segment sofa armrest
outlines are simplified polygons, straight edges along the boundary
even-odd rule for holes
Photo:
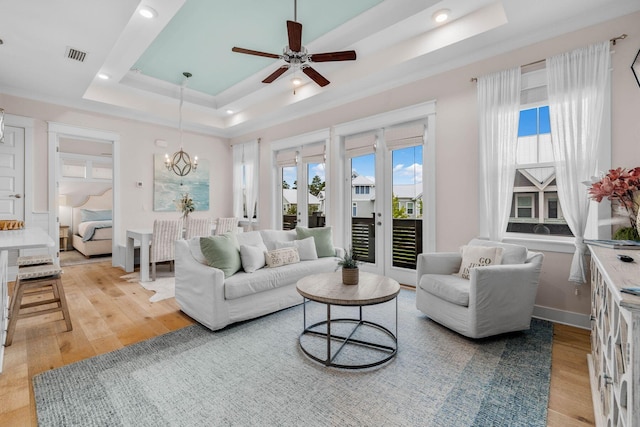
[[[228,308],[225,303],[224,288],[224,273],[219,269],[205,265],[197,261],[193,256],[186,240],[178,240],[175,244],[175,298],[182,311],[199,322],[213,330],[224,327],[229,317]]]
[[[539,254],[534,258],[535,262],[527,262],[523,264],[497,265],[470,269],[469,307],[472,318],[478,319],[477,328],[486,329],[491,324],[501,328],[506,324],[520,325],[523,329],[527,329],[531,318],[536,298],[543,255]]]
[[[462,260],[461,254],[457,252],[441,252],[437,253],[427,253],[419,254],[417,258],[417,283],[419,283],[421,276],[425,274],[446,274],[444,275],[458,273]]]

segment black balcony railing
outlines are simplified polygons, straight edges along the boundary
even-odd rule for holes
[[[308,227],[310,228],[325,227],[325,217],[318,213],[314,213],[308,216]],[[283,230],[291,230],[296,228],[297,222],[297,215],[283,215]]]
[[[415,269],[417,261],[417,255],[422,252],[423,245],[422,238],[422,219],[393,219],[392,242],[392,265],[396,267]],[[366,262],[375,263],[375,222],[374,218],[352,218],[352,245],[354,253],[360,261]]]

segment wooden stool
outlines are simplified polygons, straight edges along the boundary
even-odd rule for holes
[[[61,279],[62,268],[53,265],[39,265],[19,268],[9,311],[9,320],[5,346],[10,346],[12,341],[18,319],[53,313],[58,311],[62,312],[68,331],[72,331],[72,325]],[[22,298],[37,295],[46,294],[52,293],[53,297],[45,300],[22,304]],[[24,313],[19,310],[56,303],[55,307]]]

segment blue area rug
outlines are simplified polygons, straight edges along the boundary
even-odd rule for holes
[[[477,341],[467,339],[431,321],[415,308],[415,293],[403,290],[398,297],[398,355],[383,366],[360,371],[327,368],[307,358],[298,347],[298,337],[302,328],[302,305],[254,320],[234,325],[216,333],[195,325],[103,355],[43,373],[33,379],[39,426],[197,426],[204,425],[273,426],[546,426],[553,328],[551,323],[534,319],[531,330]],[[364,317],[394,330],[395,304],[391,302],[364,308]],[[358,361],[377,356],[371,350],[353,346],[340,354],[343,362]],[[323,305],[307,303],[307,314],[312,322],[320,320],[327,310]],[[327,346],[320,338],[306,337],[309,348]],[[336,308],[335,315],[352,315],[357,315],[353,308]],[[374,332],[364,331],[361,338],[381,340]]]

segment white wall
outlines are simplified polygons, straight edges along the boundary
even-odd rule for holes
[[[261,164],[267,166],[270,162],[270,143],[274,141],[320,129],[431,100],[437,100],[436,139],[437,188],[436,193],[437,249],[441,251],[454,250],[478,234],[478,133],[475,83],[470,82],[471,78],[515,66],[532,62],[589,44],[604,41],[626,32],[629,37],[613,47],[613,53],[612,166],[634,167],[640,165],[640,90],[629,68],[640,46],[640,12],[627,16],[540,43],[432,77],[301,119],[235,138],[231,142],[261,138]],[[580,314],[583,321],[589,312],[590,297],[588,287],[582,287],[576,296],[574,285],[567,281],[572,255],[562,253],[546,252],[537,301],[538,306]],[[260,227],[270,226],[271,201],[269,197],[260,197]],[[271,194],[270,181],[271,170],[262,166],[260,194]],[[340,199],[331,199],[331,206],[339,206]]]
[[[33,159],[34,167],[33,188],[26,191],[26,197],[33,197],[33,211],[38,212],[48,212],[48,121],[112,132],[120,136],[119,163],[120,167],[119,176],[121,185],[119,189],[120,211],[120,228],[113,231],[123,245],[127,228],[150,228],[155,218],[180,218],[180,212],[153,212],[153,154],[171,153],[179,149],[179,131],[176,129],[77,110],[57,105],[0,94],[0,103],[7,112],[13,115],[32,117],[35,121]],[[205,135],[184,132],[183,143],[185,151],[198,155],[199,159],[207,159],[210,165],[210,209],[206,212],[194,212],[194,216],[226,217],[232,214],[231,166],[232,162],[231,150],[227,140]],[[157,138],[168,142],[168,148],[160,148],[155,145]],[[143,181],[143,187],[139,188],[134,184],[138,181]]]

